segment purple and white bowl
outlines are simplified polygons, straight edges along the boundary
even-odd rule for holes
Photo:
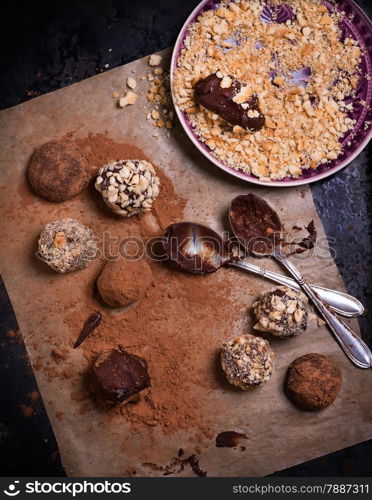
[[[276,187],[287,187],[308,184],[327,177],[347,166],[367,145],[372,136],[372,23],[364,12],[351,0],[336,0],[336,9],[347,13],[341,25],[343,36],[349,36],[358,41],[362,50],[361,77],[357,85],[355,97],[346,101],[355,104],[351,116],[356,122],[354,128],[346,133],[342,140],[343,152],[337,159],[325,164],[320,165],[315,169],[305,169],[302,175],[297,178],[288,177],[281,180],[265,182],[250,174],[231,168],[213,156],[207,146],[199,139],[194,130],[187,115],[175,104],[176,113],[186,133],[199,151],[219,168],[238,178],[254,184]],[[189,25],[194,22],[199,15],[205,11],[214,9],[221,2],[217,0],[203,0],[192,12],[181,29],[174,48],[171,63],[171,86],[173,95],[173,76],[181,50],[184,46],[184,41],[188,33]],[[266,22],[270,22],[270,11],[264,12]],[[325,5],[332,9],[333,5],[326,1]],[[286,15],[284,7],[280,15]],[[361,100],[365,101],[365,105],[360,104]]]

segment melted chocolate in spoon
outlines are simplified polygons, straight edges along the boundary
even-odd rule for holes
[[[224,244],[220,236],[213,230],[205,226],[196,223],[188,222],[174,223],[168,227],[163,238],[163,247],[168,258],[184,270],[196,274],[203,274],[213,272],[220,268],[221,266],[226,265],[235,259],[224,250]]]
[[[236,237],[249,254],[259,256],[263,256],[272,254],[274,248],[280,244],[288,248],[287,255],[288,256],[298,253],[302,253],[314,247],[317,236],[317,232],[313,221],[310,222],[306,228],[309,234],[300,241],[294,241],[290,242],[282,240],[283,230],[281,222],[277,214],[266,201],[259,197],[252,194],[237,196],[231,203],[229,213],[229,218],[231,226]]]
[[[277,214],[266,201],[259,197],[251,194],[237,196],[232,202],[229,211],[229,220],[232,228],[235,235],[250,254],[261,256],[270,255],[282,239],[282,224]]]

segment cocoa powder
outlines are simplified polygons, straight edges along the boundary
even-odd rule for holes
[[[151,434],[154,428],[160,426],[165,434],[188,428],[192,429],[194,433],[212,439],[210,424],[198,392],[201,387],[211,390],[220,389],[220,382],[216,367],[216,358],[221,342],[230,335],[227,325],[230,312],[226,307],[215,307],[223,302],[226,291],[232,284],[227,270],[218,271],[226,275],[222,282],[216,274],[208,277],[188,275],[177,270],[168,264],[148,259],[153,275],[151,286],[141,301],[123,310],[117,310],[103,306],[94,292],[94,287],[99,271],[92,272],[93,265],[76,277],[75,285],[86,291],[83,302],[71,302],[71,306],[65,305],[64,319],[69,331],[69,348],[71,348],[86,320],[93,311],[101,310],[102,322],[89,336],[80,347],[86,360],[86,367],[75,367],[76,373],[80,372],[81,383],[76,385],[72,396],[75,401],[81,401],[80,414],[88,410],[90,397],[83,382],[84,372],[95,355],[107,349],[120,348],[147,359],[151,380],[151,388],[144,390],[138,403],[129,403],[108,411],[131,423],[132,431],[140,433],[147,432]],[[155,159],[146,157],[142,151],[133,146],[116,143],[104,135],[91,135],[85,138],[75,140],[87,156],[89,164],[94,166],[93,172],[108,161],[132,158],[145,159],[153,163],[161,180],[161,192],[154,206],[154,211],[139,218],[121,219],[107,212],[97,196],[93,205],[90,199],[95,193],[83,193],[95,214],[93,230],[98,237],[104,231],[121,236],[134,235],[146,242],[149,238],[162,235],[166,226],[173,222],[182,220],[185,202],[175,191],[171,182],[157,165]],[[58,360],[59,376],[66,377],[67,373],[63,370],[64,360]],[[43,369],[51,371],[51,376],[55,376],[55,371],[44,363]],[[117,255],[118,245],[112,247],[112,255]]]
[[[174,188],[170,180],[160,168],[156,164],[156,159],[149,158],[142,150],[135,146],[115,142],[107,136],[103,134],[89,134],[86,138],[74,139],[83,151],[84,155],[87,159],[91,169],[92,175],[95,175],[100,167],[112,161],[117,161],[125,159],[134,159],[147,160],[153,164],[161,183],[161,192],[154,206],[154,214],[160,226],[163,230],[174,221],[178,220],[183,211],[186,201],[175,194]],[[148,225],[142,221],[137,219],[136,223],[140,223],[145,235],[151,236],[153,232]]]

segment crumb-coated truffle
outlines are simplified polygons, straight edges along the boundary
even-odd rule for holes
[[[272,374],[273,370],[274,353],[269,344],[265,339],[248,334],[243,335],[223,344],[222,348],[221,359],[222,367],[229,382],[243,390],[248,390],[256,388],[269,380]]]
[[[290,400],[297,406],[305,410],[320,410],[325,408],[334,402],[338,395],[342,384],[342,373],[339,367],[335,363],[325,356],[320,354],[309,353],[294,360],[288,368],[285,384],[285,391]]]
[[[160,181],[152,164],[144,160],[121,160],[116,162],[112,162],[102,167],[99,171],[95,184],[96,189],[100,192],[107,206],[115,213],[121,216],[128,217],[135,215],[140,215],[144,212],[151,210],[153,203],[159,194]]]
[[[152,277],[152,272],[150,267],[144,257],[132,260],[128,260],[121,258],[117,260],[107,262],[97,280],[97,289],[100,296],[107,305],[113,307],[121,307],[126,306],[141,299],[150,285]]]
[[[28,169],[28,175],[29,181],[34,192],[41,197],[54,202],[60,202],[75,196],[83,190],[88,184],[91,177],[86,159],[78,146],[73,142],[69,140],[62,140],[60,141],[51,141],[36,149],[31,159]]]
[[[100,353],[94,360],[88,372],[88,383],[95,394],[105,406],[109,407],[120,404],[127,400],[142,390],[150,386],[150,379],[146,360],[139,356],[123,351],[113,349]]]
[[[252,306],[257,322],[254,326],[254,330],[269,332],[275,336],[283,338],[298,335],[306,330],[308,322],[308,315],[306,307],[307,300],[303,293],[284,286],[263,294],[259,298]]]
[[[97,249],[95,238],[90,228],[79,222],[73,219],[67,218],[48,223],[41,232],[38,242],[38,249],[37,256],[57,272],[61,273],[65,273],[84,268],[96,255]]]

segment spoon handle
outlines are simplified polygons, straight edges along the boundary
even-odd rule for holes
[[[308,285],[337,313],[346,317],[355,317],[364,313],[364,308],[360,301],[348,294],[334,290],[311,284]],[[230,265],[244,269],[280,284],[297,290],[301,289],[300,285],[293,279],[281,274],[268,270],[245,261],[238,261],[230,264]]]
[[[354,364],[360,368],[370,368],[372,361],[372,353],[366,344],[343,322],[331,311],[327,305],[305,280],[299,271],[289,259],[282,256],[279,252],[275,252],[273,256],[289,271],[319,311],[346,355]]]

